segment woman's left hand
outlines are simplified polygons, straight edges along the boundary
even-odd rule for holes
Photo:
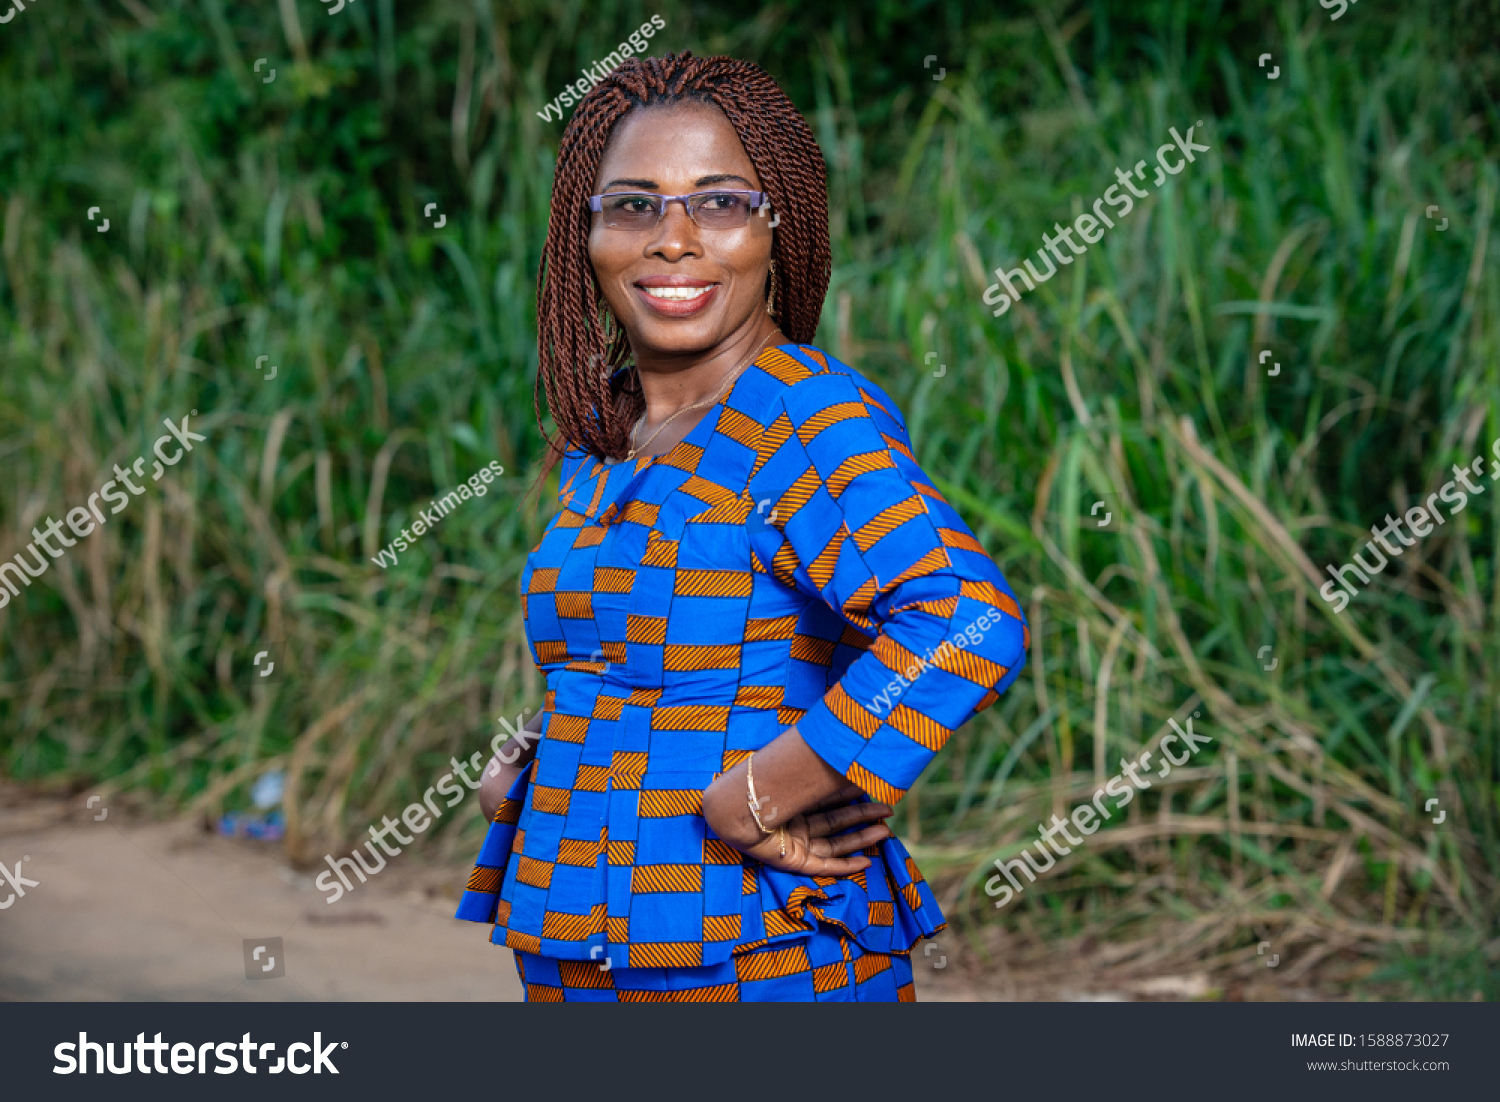
[[[883,820],[893,814],[893,808],[883,803],[851,803],[862,791],[852,784],[807,813],[795,816],[753,845],[746,847],[726,839],[731,846],[773,868],[804,875],[844,876],[869,868],[872,861],[858,851],[895,836]],[[849,834],[839,833],[862,824],[869,824]],[[781,852],[784,838],[785,856]]]

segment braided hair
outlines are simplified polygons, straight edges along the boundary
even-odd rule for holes
[[[538,287],[539,370],[533,409],[549,448],[542,479],[571,444],[602,460],[624,458],[631,430],[646,405],[633,371],[617,371],[630,357],[627,335],[607,309],[587,251],[592,218],[588,204],[604,149],[616,124],[632,110],[687,101],[718,106],[736,131],[780,220],[772,242],[775,316],[781,330],[796,343],[810,343],[817,328],[831,270],[824,159],[809,126],[776,82],[757,65],[728,57],[696,58],[688,53],[625,60],[584,97],[561,137]],[[560,437],[548,437],[540,406],[543,388]]]

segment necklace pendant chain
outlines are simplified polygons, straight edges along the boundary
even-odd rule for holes
[[[708,405],[718,400],[737,377],[742,373],[765,346],[765,338],[724,380],[714,395],[709,398],[679,409],[672,414],[640,445],[630,449],[625,457],[626,461],[631,460],[646,447],[676,418],[682,414]],[[645,418],[645,414],[631,429],[631,440]]]

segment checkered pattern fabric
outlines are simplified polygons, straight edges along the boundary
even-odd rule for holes
[[[548,679],[538,756],[496,814],[457,916],[496,925],[492,940],[536,956],[581,962],[610,955],[614,969],[699,969],[833,923],[867,953],[900,954],[945,924],[931,891],[899,840],[869,848],[872,866],[847,878],[795,876],[744,858],[707,830],[700,795],[716,776],[794,725],[814,751],[873,798],[895,804],[959,725],[995,701],[1019,674],[1029,640],[1021,610],[993,561],[915,462],[900,411],[880,389],[814,347],[789,345],[764,351],[678,445],[662,456],[609,465],[576,451],[561,466],[560,511],[528,560],[522,582],[526,626],[535,661]]]
[[[613,968],[613,962],[602,957],[596,962],[561,960],[518,951],[514,958],[529,1002],[915,1002],[911,962],[906,954],[872,954],[830,927],[821,926],[811,936],[746,952],[718,964],[684,968]]]

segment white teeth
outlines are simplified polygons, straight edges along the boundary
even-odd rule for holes
[[[654,298],[682,301],[696,299],[711,290],[712,286],[696,287],[643,287],[647,294]]]

